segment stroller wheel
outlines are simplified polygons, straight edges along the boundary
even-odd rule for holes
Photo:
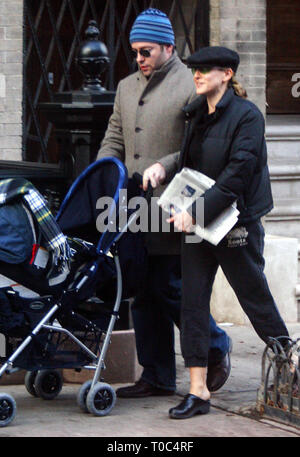
[[[38,396],[35,389],[35,380],[38,372],[36,371],[27,371],[25,375],[24,382],[26,388],[29,394],[30,394],[35,397],[37,397]]]
[[[92,382],[92,380],[88,380],[83,384],[82,385],[79,390],[77,396],[77,403],[81,409],[83,411],[87,413],[89,412],[87,408],[86,402],[87,396],[89,392]]]
[[[16,403],[14,399],[11,395],[3,393],[1,393],[0,396],[0,427],[2,427],[6,426],[14,419],[16,412]]]
[[[104,416],[110,413],[115,404],[116,400],[116,394],[113,388],[108,384],[100,382],[97,382],[95,386],[89,392],[87,396],[86,403],[87,408],[89,412],[97,416]]]
[[[62,388],[63,384],[63,378],[61,372],[56,370],[52,370],[42,370],[37,373],[34,384],[36,395],[46,400],[50,400],[56,397],[60,392]]]

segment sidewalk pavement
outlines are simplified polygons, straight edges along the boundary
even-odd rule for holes
[[[14,385],[0,386],[0,391],[13,395],[17,404],[17,414],[13,422],[8,426],[0,429],[0,437],[150,437],[164,437],[196,439],[200,437],[300,437],[300,429],[282,424],[266,418],[260,418],[252,413],[255,407],[257,391],[260,384],[262,355],[265,345],[257,336],[252,327],[231,325],[224,327],[233,340],[233,351],[231,357],[232,368],[230,377],[225,385],[217,392],[212,394],[210,414],[203,416],[198,416],[185,420],[171,420],[168,416],[168,410],[181,401],[181,396],[188,392],[189,384],[188,372],[184,367],[180,352],[178,332],[176,338],[178,393],[173,397],[152,397],[141,399],[118,399],[114,408],[108,416],[98,417],[82,412],[77,405],[76,398],[80,385],[74,384],[64,384],[62,391],[56,399],[48,401],[30,396],[23,385]],[[300,337],[300,323],[287,325],[292,337]],[[121,385],[112,385],[115,389]]]

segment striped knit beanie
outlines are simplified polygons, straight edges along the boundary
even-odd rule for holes
[[[175,41],[173,29],[170,21],[166,14],[159,10],[153,8],[149,8],[140,14],[136,19],[131,30],[130,35],[130,43],[137,42],[148,42],[162,44],[167,44],[174,45]]]

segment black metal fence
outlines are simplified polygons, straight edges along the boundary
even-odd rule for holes
[[[111,62],[102,82],[106,89],[115,90],[118,81],[134,70],[134,65],[130,51],[128,37],[133,21],[140,12],[149,7],[157,7],[167,13],[173,23],[176,22],[176,30],[180,30],[180,42],[176,49],[181,57],[194,51],[197,47],[208,44],[209,38],[208,28],[209,0],[71,0],[24,0],[24,40],[23,147],[23,160],[48,163],[57,163],[58,159],[57,146],[54,138],[52,125],[38,113],[39,102],[52,101],[54,92],[69,91],[80,88],[82,80],[75,63],[76,51],[80,42],[84,39],[84,32],[90,19],[96,20],[101,30],[101,39],[107,45]]]

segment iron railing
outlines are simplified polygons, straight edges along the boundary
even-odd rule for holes
[[[300,427],[300,338],[294,340],[284,337],[279,338],[271,338],[264,351],[262,359],[262,369],[261,384],[257,396],[257,409],[260,415],[264,416],[298,427]]]

